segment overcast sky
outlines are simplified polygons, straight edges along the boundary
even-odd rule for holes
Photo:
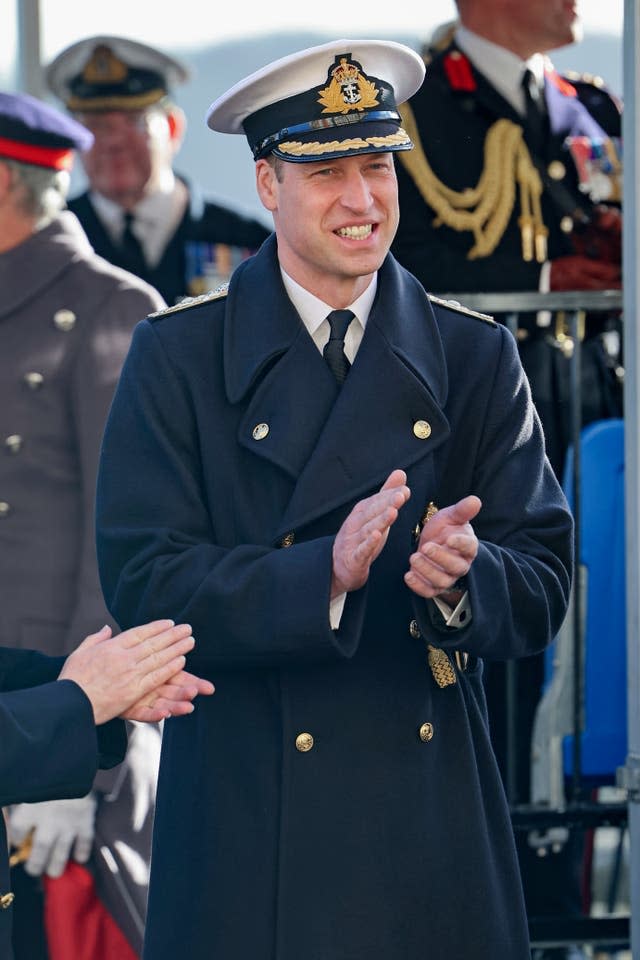
[[[390,35],[427,35],[436,24],[454,17],[454,0],[422,0],[418,16],[413,2],[391,3],[387,0],[370,0],[366,3],[316,4],[302,3],[298,0],[244,0],[229,3],[221,2],[208,4],[202,0],[180,0],[175,6],[161,3],[157,0],[40,0],[42,59],[47,62],[63,47],[84,36],[101,33],[121,34],[172,50],[277,30],[317,30],[324,34],[333,30],[336,36],[353,36],[364,37],[389,31]],[[579,0],[582,19],[586,33],[603,31],[619,35],[622,29],[624,0]],[[0,63],[7,69],[17,45],[17,16],[18,2],[27,10],[38,0],[0,0]]]

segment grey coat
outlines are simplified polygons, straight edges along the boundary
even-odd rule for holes
[[[0,257],[0,633],[0,645],[34,649],[53,656],[66,655],[87,635],[111,620],[105,606],[97,576],[94,529],[94,490],[103,426],[136,322],[165,303],[153,287],[96,256],[74,214],[66,211],[46,227]],[[127,761],[112,778],[98,783],[102,799],[98,807],[96,852],[120,837],[145,860],[149,857],[152,808],[132,838],[134,772]],[[140,919],[129,929],[130,914],[112,893],[115,887],[107,866],[99,861],[97,879],[108,878],[102,895],[134,945],[140,945]],[[145,909],[146,886],[130,885],[140,913]]]

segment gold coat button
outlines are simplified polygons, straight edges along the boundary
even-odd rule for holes
[[[32,370],[24,375],[24,381],[30,389],[35,390],[39,389],[44,384],[44,378],[42,374]]]
[[[293,545],[295,541],[295,532],[288,532],[280,541],[280,547],[285,548],[289,547]]]
[[[1,895],[0,896],[0,909],[7,909],[12,903],[15,897],[15,895],[11,892]]]
[[[413,430],[415,436],[419,439],[427,439],[431,434],[431,426],[427,421],[419,420],[414,423]]]
[[[414,619],[410,621],[409,630],[410,636],[414,639],[421,639],[421,632],[417,621]]]
[[[269,425],[263,422],[258,424],[253,428],[252,435],[254,440],[259,441],[263,439],[268,435],[269,431]]]
[[[74,312],[69,309],[61,309],[54,314],[53,321],[56,327],[63,332],[69,332],[75,326],[76,320],[76,316]]]
[[[418,732],[421,741],[426,743],[432,739],[434,735],[434,731],[433,726],[430,722],[426,722],[421,725]]]
[[[309,732],[304,732],[297,735],[295,743],[296,749],[300,752],[308,752],[314,747],[314,738]]]
[[[551,179],[558,181],[564,179],[566,172],[566,166],[559,160],[552,160],[548,166],[547,171]]]
[[[11,509],[9,503],[4,501],[0,501],[0,519],[8,515]]]
[[[572,216],[566,215],[561,218],[559,226],[562,232],[567,233],[571,233],[574,227],[574,222]]]
[[[6,437],[4,443],[5,447],[10,453],[15,454],[19,452],[23,444],[23,440],[21,436],[17,434]]]

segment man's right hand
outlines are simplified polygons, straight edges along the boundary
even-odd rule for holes
[[[331,599],[362,587],[367,581],[372,563],[378,557],[386,542],[390,528],[397,518],[399,511],[410,497],[410,490],[406,485],[407,475],[401,470],[396,470],[391,473],[378,493],[357,503],[339,529],[333,547],[333,572],[331,588]]]
[[[109,626],[86,638],[67,659],[58,678],[73,680],[83,689],[92,704],[95,723],[100,724],[122,715],[154,722],[167,718],[172,712],[170,701],[192,700],[197,694],[213,692],[212,685],[184,673],[185,656],[195,645],[189,624],[176,625],[170,620],[159,620],[139,626],[112,637]],[[128,712],[135,706],[143,711],[143,715]]]
[[[570,291],[620,289],[622,281],[621,268],[619,264],[597,260],[582,255],[569,255],[552,260],[550,270],[550,291]]]

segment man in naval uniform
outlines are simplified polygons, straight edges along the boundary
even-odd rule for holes
[[[188,295],[202,294],[227,279],[234,266],[260,246],[269,231],[258,221],[244,216],[222,204],[203,200],[195,187],[173,171],[173,162],[184,135],[186,118],[170,98],[172,89],[189,78],[184,65],[156,49],[124,37],[91,36],[66,47],[47,67],[45,76],[50,89],[95,136],[94,144],[82,157],[89,189],[68,204],[79,218],[97,254],[143,278],[158,289],[169,305]]]
[[[396,257],[431,291],[461,292],[601,290],[621,287],[621,197],[620,106],[598,82],[573,84],[557,73],[543,52],[578,40],[580,27],[575,6],[556,0],[527,3],[510,0],[458,0],[460,21],[452,42],[430,56],[424,84],[402,111],[417,148],[399,160],[398,173],[401,221],[392,249]],[[566,450],[571,438],[571,403],[566,340],[544,312],[522,317],[518,334],[521,355],[544,430],[550,462],[561,478]],[[588,316],[583,363],[583,422],[621,413],[621,389],[602,339],[606,326],[617,326],[617,319],[600,314]]]
[[[425,960],[530,958],[526,921],[509,812],[487,729],[482,658],[523,656],[549,643],[564,617],[570,591],[572,517],[545,456],[542,435],[511,333],[488,318],[432,299],[388,252],[399,219],[393,153],[412,149],[397,109],[421,85],[425,66],[416,52],[394,42],[338,40],[278,60],[242,81],[211,106],[207,122],[215,131],[246,135],[253,153],[258,195],[274,219],[275,235],[233,272],[228,289],[160,312],[137,326],[105,432],[97,495],[98,556],[103,587],[113,614],[124,623],[169,609],[193,625],[199,646],[190,668],[216,677],[216,696],[185,722],[165,724],[157,800],[145,959],[166,960],[184,952],[192,960]],[[130,469],[139,482],[125,490],[117,476]]]
[[[392,250],[399,261],[431,291],[463,292],[601,290],[621,287],[621,213],[620,104],[595,79],[559,76],[545,52],[581,39],[576,5],[557,0],[457,0],[459,23],[443,49],[431,49],[425,80],[417,94],[402,108],[403,119],[414,140],[415,150],[399,157],[398,176],[401,219]],[[572,403],[581,402],[582,423],[621,414],[622,390],[618,352],[606,346],[620,341],[619,316],[588,314],[581,354],[582,389],[580,398],[571,397],[570,342],[547,312],[520,316],[517,334],[520,353],[545,434],[547,454],[558,477],[562,479],[566,450],[572,438]],[[490,719],[501,768],[515,783],[514,803],[528,803],[531,731],[544,677],[543,655],[516,663],[517,719],[515,734],[515,770],[507,770],[507,721],[504,664],[495,664],[486,677]],[[544,863],[523,837],[521,856],[530,911],[535,915],[573,912],[580,909],[579,877],[581,850],[571,855],[569,845]]]
[[[166,305],[156,289],[95,255],[75,216],[64,208],[74,150],[89,149],[93,135],[68,116],[26,95],[0,94],[0,413],[0,583],[0,645],[34,649],[50,655],[67,655],[82,637],[109,620],[99,584],[95,558],[94,497],[98,457],[104,422],[135,323],[150,311]],[[88,856],[96,828],[94,851],[110,850],[116,836],[132,851],[129,859],[148,866],[155,773],[151,748],[145,768],[128,760],[83,799],[12,806],[9,837],[22,837],[29,828],[48,838],[51,855],[59,841],[69,849],[77,839]],[[13,872],[17,893],[14,922],[17,959],[34,960],[45,955],[44,936],[31,900],[19,893],[27,887],[34,901],[41,899],[41,880],[28,875],[44,873],[49,905],[67,890],[65,876],[56,879],[66,864],[45,857],[37,865],[33,857]],[[146,896],[144,869],[131,873],[126,862],[118,862],[116,876],[98,852],[95,862],[101,891],[125,928],[132,954],[140,943]],[[131,747],[137,757],[141,741],[159,751],[159,729],[145,726],[131,729]],[[59,926],[73,929],[68,913],[62,913]],[[139,783],[139,801],[131,792]]]

